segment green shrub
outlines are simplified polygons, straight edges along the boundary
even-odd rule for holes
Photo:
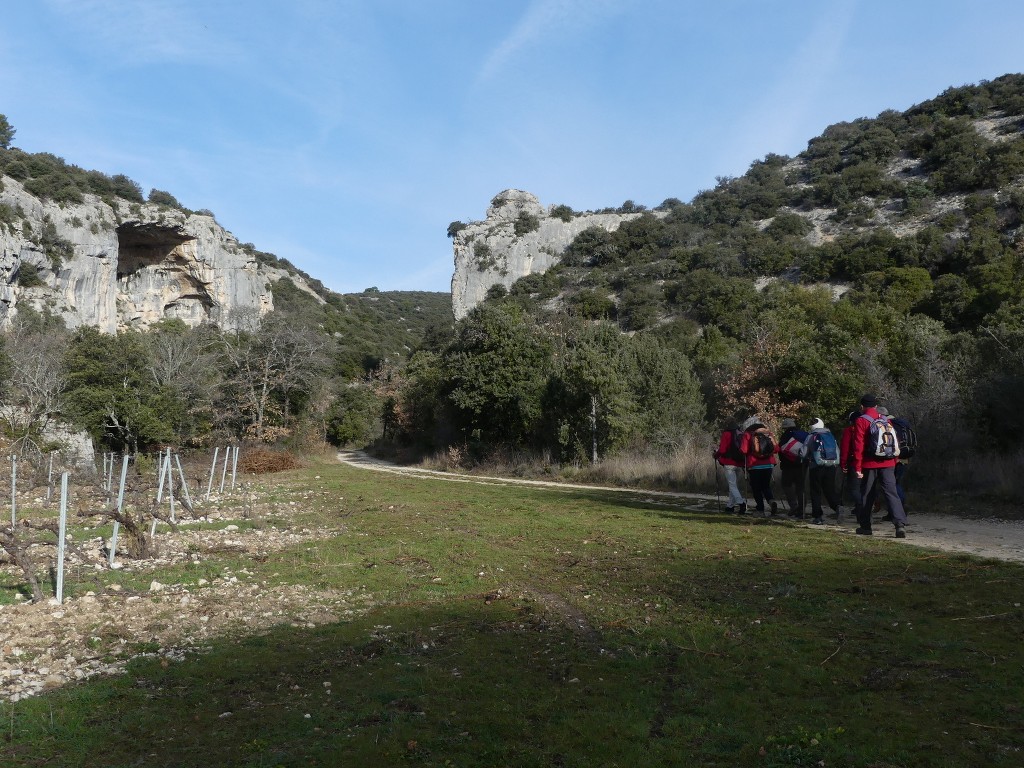
[[[551,210],[550,215],[555,218],[557,218],[567,223],[574,217],[575,213],[572,208],[563,204],[554,206]]]
[[[522,236],[539,229],[540,223],[539,219],[536,215],[529,214],[524,211],[519,214],[514,224],[514,231],[516,236]]]
[[[808,219],[798,214],[789,212],[783,212],[776,215],[772,221],[765,230],[765,233],[774,237],[783,237],[792,236],[801,237],[813,230],[814,226]]]
[[[54,270],[59,269],[65,260],[72,258],[74,254],[74,248],[72,243],[58,234],[55,226],[51,220],[47,218],[43,222],[41,232],[36,242],[44,251],[49,258]]]
[[[495,283],[488,288],[485,294],[485,300],[499,300],[506,297],[509,293],[507,287],[501,283]]]
[[[498,264],[497,258],[493,254],[490,245],[484,242],[474,243],[473,250],[474,258],[477,270],[481,272],[497,268]]]
[[[29,169],[25,163],[19,160],[14,160],[6,165],[3,170],[6,175],[16,180],[21,181],[28,179],[30,175]]]
[[[587,288],[580,290],[568,297],[567,303],[571,313],[587,319],[614,319],[616,315],[616,304],[609,296],[607,290],[601,291]]]
[[[181,210],[185,210],[183,207],[171,193],[156,189],[151,189],[148,196],[148,202]]]
[[[18,285],[25,288],[37,287],[47,285],[40,275],[38,267],[30,263],[24,262],[20,264],[15,276],[15,280]]]
[[[0,228],[9,229],[18,218],[14,209],[8,204],[4,203],[0,203]]]

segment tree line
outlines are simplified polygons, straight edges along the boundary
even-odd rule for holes
[[[147,331],[128,330],[108,335],[88,326],[70,330],[54,318],[23,308],[4,336],[0,365],[0,417],[16,452],[30,455],[52,449],[49,427],[55,422],[67,422],[89,433],[97,447],[131,454],[157,445],[200,446],[228,437],[267,442],[294,434],[301,425],[315,419],[326,407],[327,340],[321,332],[281,313],[261,319],[256,312],[236,313],[230,330],[210,325],[190,328],[179,320],[163,321]]]

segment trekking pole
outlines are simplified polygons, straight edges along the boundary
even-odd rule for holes
[[[846,500],[845,493],[846,485],[847,483],[848,471],[845,471],[840,474],[842,474],[842,478],[839,497],[839,504],[841,510]],[[838,512],[837,513],[837,524],[839,523]]]
[[[721,501],[718,466],[718,461],[713,458],[713,460],[715,479],[716,501],[717,505],[717,511],[724,512]]]

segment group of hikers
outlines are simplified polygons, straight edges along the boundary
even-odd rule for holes
[[[769,517],[781,514],[771,488],[775,466],[780,467],[780,481],[791,518],[804,519],[805,489],[809,488],[812,524],[824,525],[823,498],[838,523],[843,519],[842,497],[848,488],[857,524],[856,534],[872,535],[872,514],[884,502],[887,512],[883,519],[894,524],[896,538],[905,538],[906,517],[905,495],[902,482],[908,460],[916,449],[916,435],[907,421],[888,413],[874,394],[864,394],[857,407],[848,414],[848,421],[838,441],[820,418],[813,419],[807,431],[800,429],[793,418],[781,420],[781,433],[777,439],[761,417],[752,416],[740,424],[734,421],[725,425],[714,458],[723,469],[728,485],[727,513],[748,514],[746,497],[740,490],[740,474],[745,472],[755,501],[754,516]],[[836,488],[837,476],[841,478],[840,490]]]

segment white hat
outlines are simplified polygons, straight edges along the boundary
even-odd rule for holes
[[[819,418],[817,418],[811,423],[810,427],[812,430],[817,429],[824,429],[825,425],[823,421]]]

